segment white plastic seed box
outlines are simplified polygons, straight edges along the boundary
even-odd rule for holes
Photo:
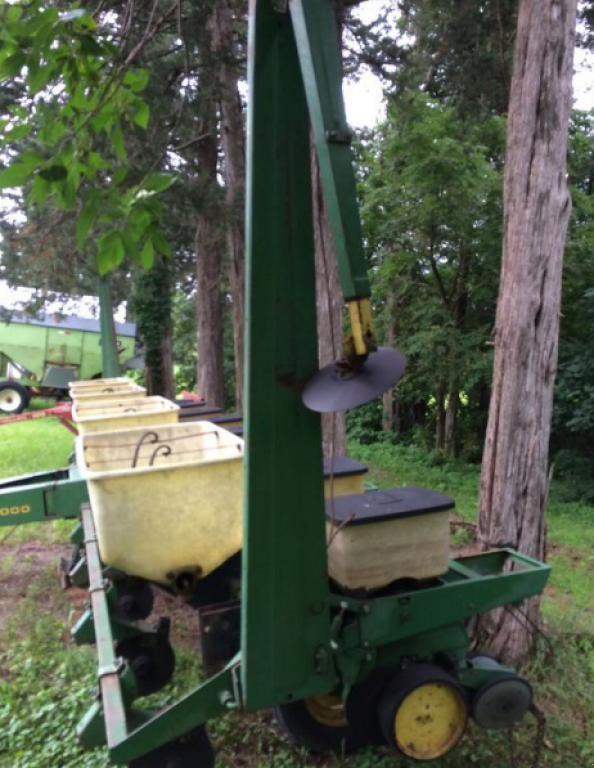
[[[114,401],[85,403],[78,400],[73,409],[73,417],[77,425],[79,434],[113,431],[178,423],[179,406],[167,399],[156,396],[151,397],[127,399]]]
[[[109,387],[125,385],[125,386],[134,385],[133,381],[127,377],[113,377],[109,378],[104,378],[85,380],[77,380],[69,382],[69,388],[71,392],[79,393],[88,392],[106,387]]]
[[[71,391],[70,395],[72,400],[76,404],[89,404],[94,402],[103,403],[116,402],[120,400],[138,398],[146,396],[146,389],[137,385],[131,383],[123,385],[104,386],[100,388],[89,391],[87,390],[79,392]]]
[[[242,548],[243,460],[243,440],[207,421],[121,431],[80,435],[77,439],[77,460],[87,483],[101,557],[104,562],[127,573],[160,583],[171,584],[187,573],[192,579],[205,576]]]
[[[330,577],[344,588],[351,590],[376,590],[401,579],[432,580],[446,573],[449,567],[449,517],[455,501],[444,495],[419,487],[405,487],[344,496],[326,501],[326,512]]]

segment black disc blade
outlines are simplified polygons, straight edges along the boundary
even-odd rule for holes
[[[396,349],[381,346],[376,352],[372,352],[360,370],[349,377],[344,378],[338,375],[335,362],[326,366],[310,379],[303,392],[303,401],[306,407],[316,412],[327,413],[344,411],[368,403],[396,384],[402,376],[406,367],[406,361],[404,355]]]

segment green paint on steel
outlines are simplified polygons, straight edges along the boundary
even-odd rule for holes
[[[117,377],[121,375],[121,369],[118,358],[111,294],[109,283],[108,276],[101,276],[99,280],[98,292],[100,309],[101,342],[102,354],[102,374],[103,378]]]
[[[460,682],[465,686],[476,690],[482,686],[496,680],[500,680],[504,677],[516,677],[516,672],[512,668],[504,666],[489,657],[484,657],[473,660],[471,664],[460,670]]]
[[[342,71],[340,47],[333,0],[289,0],[289,6],[293,22],[300,63],[310,114],[323,188],[337,255],[344,298],[348,300],[371,296],[363,245],[349,128],[346,119],[342,91]]]
[[[142,629],[142,622],[130,623],[113,621],[108,593],[111,588],[105,577],[99,554],[90,505],[84,505],[81,510],[85,539],[86,556],[90,581],[91,609],[73,630],[78,643],[96,642],[99,665],[98,673],[101,692],[101,706],[94,704],[79,724],[77,733],[82,744],[89,749],[106,742],[111,760],[115,765],[126,765],[132,760],[156,749],[166,743],[182,736],[200,724],[236,706],[234,672],[238,660],[233,660],[226,668],[203,685],[158,714],[147,712],[133,712],[130,707],[132,702],[129,670],[120,665],[114,654],[114,640],[119,636],[134,636]]]
[[[366,603],[346,598],[349,607],[359,619],[345,629],[345,647],[358,647],[362,641],[367,642],[371,648],[384,646],[423,634],[504,605],[514,604],[542,592],[550,573],[550,567],[538,561],[511,551],[503,550],[453,561],[450,571],[437,586]],[[456,566],[457,561],[472,571],[473,576],[461,576]],[[363,610],[366,604],[369,608],[368,612]]]
[[[14,479],[19,485],[0,484],[0,527],[79,517],[81,504],[89,502],[86,482],[82,480],[56,479],[56,476],[67,477],[68,471],[62,470],[57,472],[31,476],[32,479],[42,482],[28,482],[28,476]]]
[[[117,765],[127,765],[130,761],[156,749],[161,746],[182,736],[208,720],[218,716],[229,710],[229,703],[233,698],[233,664],[223,670],[183,698],[161,712],[152,716],[148,716],[145,722],[137,728],[129,732],[125,739],[110,747],[110,759]]]
[[[453,663],[464,666],[466,661],[470,640],[467,632],[463,623],[455,623],[420,634],[402,641],[377,647],[372,668],[399,668],[403,660],[413,657],[423,661],[431,659],[437,654],[447,654]],[[362,664],[356,682],[360,682],[366,678],[368,671]]]
[[[76,730],[77,739],[82,748],[86,750],[92,750],[105,745],[106,741],[105,726],[103,715],[103,711],[101,702],[95,702],[84,715],[77,725]]]
[[[69,535],[69,541],[74,545],[79,545],[83,544],[84,540],[84,529],[82,523],[78,523],[72,530]]]
[[[79,618],[75,625],[70,629],[70,634],[76,645],[82,646],[95,644],[96,638],[93,612],[88,608]]]
[[[242,615],[242,687],[245,707],[251,711],[332,689],[334,673],[330,664],[330,634],[323,489],[320,418],[302,405],[301,393],[304,382],[317,370],[314,252],[312,220],[308,113],[290,16],[275,11],[271,0],[256,0],[251,6],[249,82],[247,206],[246,397],[246,439]]]
[[[99,666],[99,680],[107,741],[109,747],[122,741],[127,735],[126,713],[120,678],[121,667],[114,653],[114,639],[111,628],[109,607],[105,592],[106,586],[102,571],[90,505],[84,505],[81,511],[85,536],[87,564],[89,575],[91,604],[94,621],[95,637]]]

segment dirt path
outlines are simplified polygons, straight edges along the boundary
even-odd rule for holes
[[[3,546],[0,550],[0,627],[4,628],[2,638],[24,638],[28,633],[28,629],[19,630],[19,614],[24,608],[24,600],[28,610],[34,612],[38,618],[55,617],[64,622],[65,640],[69,635],[70,629],[86,608],[89,600],[87,590],[76,588],[63,589],[60,582],[59,565],[61,558],[70,558],[71,546],[67,544],[50,544],[43,542],[31,541],[13,546]],[[155,599],[154,609],[149,622],[157,621],[161,616],[171,618],[171,639],[174,644],[183,646],[187,650],[197,649],[198,619],[196,612],[174,597],[153,588]],[[0,651],[4,649],[9,641],[0,639]]]
[[[64,545],[48,544],[33,541],[13,546],[4,545],[0,551],[0,625],[4,628],[10,625],[12,632],[19,636],[18,626],[12,626],[12,620],[23,601],[27,600],[40,616],[51,615],[64,610],[63,601],[59,601],[58,564],[60,558],[68,556],[70,546]],[[3,631],[2,636],[7,636]]]

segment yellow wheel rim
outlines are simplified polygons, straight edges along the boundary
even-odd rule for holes
[[[454,688],[444,683],[428,683],[415,689],[406,696],[395,713],[394,726],[394,734],[397,746],[406,756],[422,760],[432,760],[447,754],[458,742],[464,733],[467,719],[467,709],[463,696]]]
[[[319,723],[327,727],[336,728],[346,727],[348,725],[342,700],[338,697],[330,694],[327,694],[305,699],[304,704],[310,716]]]

